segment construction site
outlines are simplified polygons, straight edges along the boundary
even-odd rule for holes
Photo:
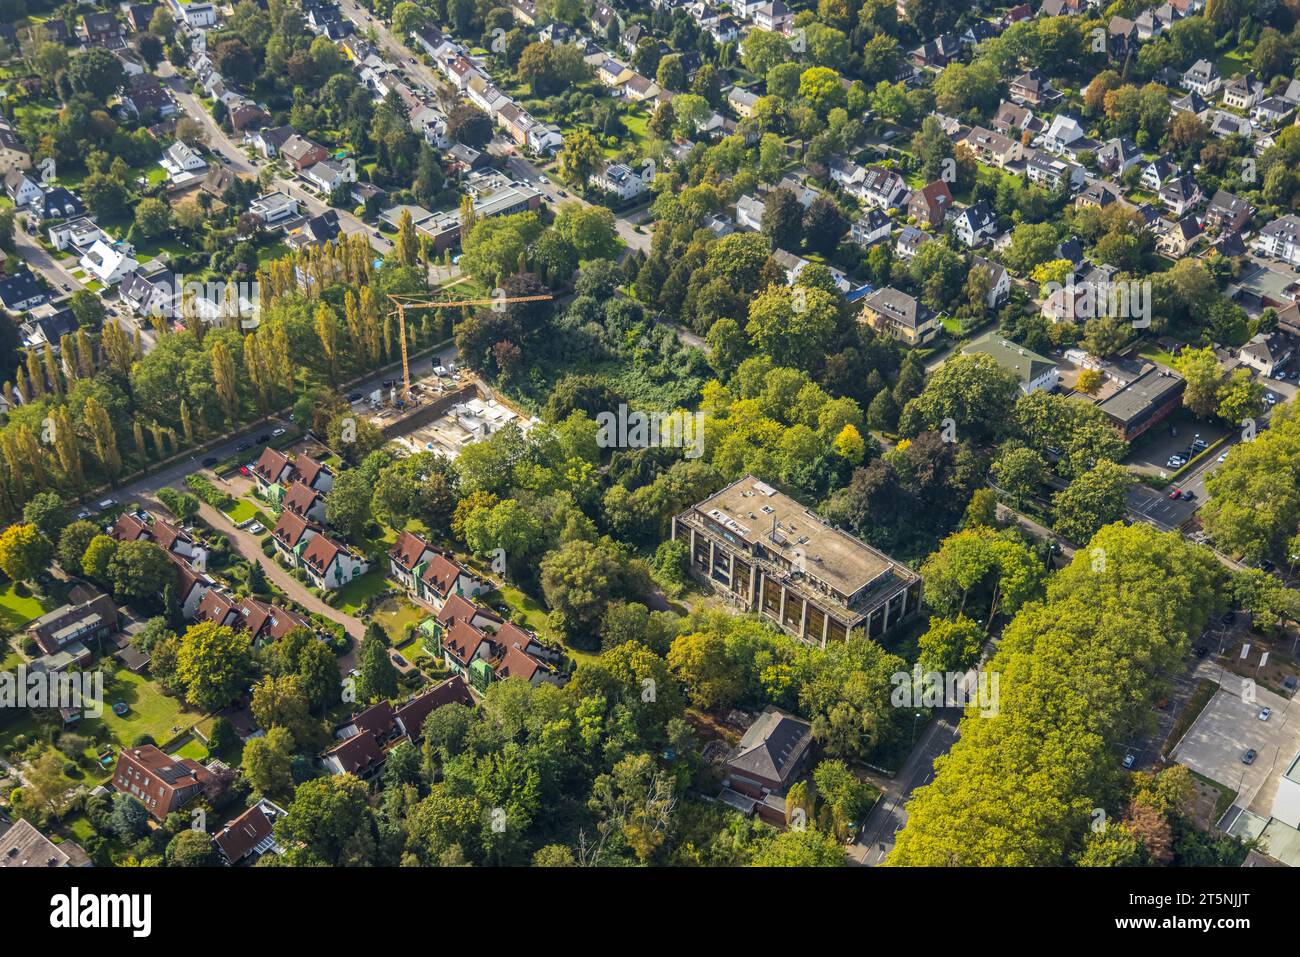
[[[399,338],[402,361],[402,379],[385,381],[380,387],[353,404],[391,439],[404,445],[413,452],[437,452],[454,459],[464,447],[487,438],[512,422],[526,433],[536,421],[496,395],[490,387],[469,370],[458,368],[451,361],[445,367],[435,362],[429,374],[413,381],[407,346],[406,313],[408,309],[444,308],[468,305],[492,305],[552,298],[548,295],[514,298],[499,297],[486,300],[420,300],[403,296],[391,296],[399,322]]]

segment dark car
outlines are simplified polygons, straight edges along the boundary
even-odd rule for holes
[[[263,433],[257,437],[257,443],[268,443],[272,436],[268,433]]]
[[[252,443],[246,441],[238,443],[236,450],[240,452],[248,450],[252,447]]]
[[[207,457],[202,462],[203,467],[211,468],[217,465],[219,460],[215,457]]]
[[[355,402],[359,401],[363,398],[363,394],[360,392],[354,392],[349,394],[347,398],[349,402]]]
[[[1186,501],[1193,501],[1196,497],[1195,492],[1190,490],[1184,490],[1182,493],[1182,499]]]
[[[1208,649],[1206,646],[1202,645],[1195,648],[1194,653],[1198,659],[1203,658],[1207,655]]]
[[[1257,755],[1257,751],[1253,748],[1248,750],[1242,755],[1241,760],[1243,764],[1249,765],[1253,763]]]

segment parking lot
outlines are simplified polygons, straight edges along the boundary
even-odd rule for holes
[[[1170,457],[1177,454],[1190,458],[1193,451],[1190,446],[1198,437],[1208,447],[1228,434],[1228,429],[1221,424],[1196,419],[1183,408],[1136,440],[1125,463],[1135,471],[1145,474],[1166,476],[1180,467],[1170,463]]]
[[[1295,756],[1300,746],[1300,721],[1288,714],[1289,700],[1256,685],[1254,703],[1243,702],[1241,680],[1225,674],[1223,686],[1215,695],[1174,750],[1172,756],[1177,762],[1237,792],[1241,801],[1248,801],[1249,810],[1269,815],[1278,774]],[[1242,757],[1250,749],[1255,750],[1256,756],[1251,764],[1243,764]],[[1267,720],[1260,720],[1259,715],[1265,706],[1273,711]]]

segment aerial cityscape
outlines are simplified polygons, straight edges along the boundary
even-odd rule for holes
[[[1296,0],[790,0],[166,0],[6,0],[0,17],[0,868],[206,868],[230,882],[241,868],[883,868],[979,867],[1230,869],[1300,866],[1300,577],[1300,2]],[[51,926],[106,926],[72,887]]]

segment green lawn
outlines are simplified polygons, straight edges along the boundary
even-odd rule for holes
[[[388,632],[391,641],[396,642],[401,641],[407,625],[418,623],[430,613],[404,598],[390,598],[381,603],[375,610],[372,617]]]
[[[246,500],[242,499],[235,500],[229,509],[224,510],[226,515],[235,523],[240,523],[253,518],[257,515],[257,508],[251,503]]]
[[[410,663],[415,664],[424,659],[432,657],[428,650],[424,647],[422,636],[417,635],[417,637],[411,641],[397,649],[400,654]]]
[[[545,608],[537,601],[516,588],[506,584],[479,598],[480,603],[490,605],[497,601],[503,601],[512,610],[512,618],[518,615],[521,619],[524,626],[536,632],[540,632],[545,628],[548,614]]]
[[[183,746],[171,753],[177,757],[188,758],[200,762],[206,761],[209,756],[208,750],[196,737],[190,737]]]
[[[148,734],[161,747],[192,725],[200,716],[195,712],[184,712],[178,699],[163,695],[158,686],[147,679],[121,668],[115,673],[113,682],[105,686],[105,711],[102,717],[85,719],[78,731],[91,736],[100,725],[106,728],[113,743],[120,748],[129,747],[138,736]],[[118,701],[125,702],[130,709],[122,718],[113,714],[111,708]]]
[[[36,596],[25,597],[15,594],[16,583],[8,582],[0,590],[0,621],[11,628],[17,630],[30,621],[41,616],[53,606],[46,603],[40,598]]]
[[[389,585],[382,566],[377,566],[336,591],[337,599],[333,606],[346,614],[355,615],[367,599],[385,590]]]

